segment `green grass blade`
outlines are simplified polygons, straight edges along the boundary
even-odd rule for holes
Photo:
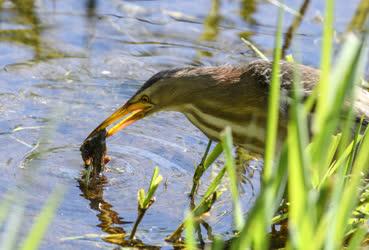
[[[155,184],[157,178],[159,174],[159,167],[156,166],[154,169],[152,177],[150,181],[149,190],[152,189]]]
[[[326,242],[326,249],[336,249],[344,240],[345,231],[347,227],[345,226],[348,224],[349,218],[354,208],[358,201],[358,195],[356,195],[360,185],[362,173],[367,172],[369,165],[369,154],[366,152],[369,147],[369,134],[367,130],[363,138],[362,144],[358,152],[358,155],[353,168],[350,180],[347,183],[344,188],[337,185],[336,189],[338,194],[333,202],[331,217],[331,229],[329,232],[329,236]]]
[[[226,171],[226,170],[225,166],[217,175],[211,183],[207,189],[202,199],[207,199],[211,194],[215,192],[221,182],[222,178],[223,178]]]
[[[217,175],[213,180],[202,198],[198,204],[193,210],[192,212],[192,216],[197,217],[201,216],[205,212],[209,211],[214,202],[219,198],[222,193],[218,191],[217,190],[226,171],[226,167],[224,167]],[[171,242],[179,237],[186,222],[187,221],[183,221],[172,234],[167,237],[166,240]]]
[[[223,151],[222,144],[220,143],[218,143],[214,148],[211,153],[207,156],[204,162],[204,168],[207,169],[219,156]]]
[[[10,200],[9,193],[11,192],[7,192],[6,194],[2,196],[2,199],[0,205],[0,224],[1,226],[3,222],[6,218],[10,210]]]
[[[142,204],[142,209],[147,209],[152,200],[157,189],[162,180],[163,179],[161,175],[159,175],[159,168],[157,167],[155,167],[153,173],[150,183],[149,188],[146,195],[144,200]],[[142,195],[142,193],[138,193],[141,195]]]
[[[237,232],[242,229],[244,222],[243,214],[241,206],[239,199],[238,184],[236,172],[233,155],[232,154],[232,150],[233,144],[231,130],[229,127],[226,127],[224,131],[222,132],[221,137],[222,145],[224,150],[225,158],[225,163],[230,183],[230,188],[232,197],[234,212],[233,210],[234,217],[234,221]]]
[[[313,219],[314,211],[310,203],[309,194],[311,187],[309,180],[308,164],[310,161],[305,151],[307,145],[308,139],[307,120],[302,103],[302,96],[300,84],[300,77],[299,72],[295,70],[293,88],[294,86],[293,97],[290,110],[290,119],[288,125],[288,134],[287,138],[288,148],[288,198],[290,203],[289,210],[289,221],[288,221],[291,244],[295,249],[303,249],[307,246],[302,242],[311,242],[310,247],[314,250],[314,244],[312,241],[315,221]]]
[[[347,250],[355,250],[360,249],[362,241],[363,241],[365,237],[368,233],[368,227],[361,227],[357,229],[350,241],[349,246],[348,244]]]
[[[265,216],[265,213],[270,213],[271,217],[275,212],[281,202],[282,197],[286,186],[287,181],[288,165],[288,156],[286,147],[284,147],[281,154],[278,164],[275,169],[276,169],[276,173],[273,179],[268,183],[269,185],[263,187],[258,198],[256,199],[255,203],[248,213],[247,219],[243,228],[240,232],[238,238],[232,243],[231,248],[236,250],[241,249],[249,249],[252,244],[253,238],[257,233],[258,240],[265,240],[264,244],[267,244],[269,239],[268,238],[266,226],[269,223],[265,222],[269,216]]]
[[[251,222],[255,231],[252,238],[253,244],[255,249],[267,249],[269,244],[269,240],[266,233],[273,217],[274,213],[273,209],[276,205],[276,199],[275,195],[278,186],[274,185],[273,184],[274,166],[276,157],[276,146],[278,130],[280,99],[280,61],[282,53],[282,28],[284,11],[279,7],[277,27],[275,38],[274,52],[272,68],[272,76],[269,89],[268,102],[268,112],[266,136],[266,141],[264,159],[264,168],[262,178],[265,189],[261,191],[265,193],[261,197],[261,208],[255,217],[259,220]],[[246,245],[248,244],[246,240]]]
[[[312,155],[312,169],[317,172],[313,176],[318,176],[320,180],[326,172],[328,167],[330,164],[328,156],[330,137],[337,131],[339,123],[341,120],[342,109],[345,103],[346,97],[350,97],[355,83],[357,81],[355,72],[358,64],[358,56],[361,50],[361,44],[357,38],[352,35],[347,37],[347,39],[339,55],[333,72],[330,77],[330,83],[324,83],[329,85],[329,92],[325,99],[325,124],[321,128],[313,139],[311,155]]]
[[[314,131],[319,131],[324,125],[326,121],[326,117],[328,112],[326,105],[326,99],[329,94],[329,85],[331,69],[332,44],[333,40],[333,36],[334,26],[333,28],[334,20],[334,0],[325,0],[325,11],[323,33],[322,45],[321,58],[321,72],[320,81],[318,85],[319,93],[318,97],[317,106],[316,119],[314,123]]]
[[[331,164],[326,173],[321,180],[320,185],[319,183],[318,188],[321,188],[323,184],[325,184],[328,178],[332,176],[340,166],[342,166],[347,160],[351,159],[352,154],[353,156],[354,145],[357,145],[361,140],[361,136],[359,136],[356,142],[351,142],[346,148],[340,155],[336,161]]]
[[[146,194],[145,196],[145,191],[142,187],[141,190],[140,188],[137,195],[138,203],[140,208],[142,209],[146,208],[144,206]]]
[[[25,212],[24,204],[14,204],[14,206],[10,214],[8,214],[8,219],[6,225],[5,223],[5,228],[4,232],[0,235],[0,249],[7,250],[11,250],[16,248],[15,246],[18,239],[19,231],[20,228],[23,223],[24,218],[24,210]]]
[[[211,249],[212,250],[222,250],[226,249],[224,247],[224,242],[221,238],[216,236],[212,244]]]
[[[63,196],[64,192],[61,188],[56,188],[54,192],[51,195],[40,213],[36,218],[34,223],[29,233],[26,238],[23,242],[21,248],[23,250],[34,250],[39,248],[42,239],[46,232],[48,226],[51,222],[55,214],[56,210],[60,203]]]
[[[249,41],[242,37],[241,36],[241,40],[255,52],[257,56],[258,55],[261,59],[268,61],[270,60],[254,45]]]
[[[191,212],[189,212],[186,217],[185,224],[185,249],[188,250],[195,250],[197,249],[195,237],[195,222],[193,216]]]
[[[272,70],[272,78],[269,91],[268,106],[267,132],[266,141],[265,155],[264,160],[264,173],[263,175],[264,183],[268,182],[272,176],[273,158],[274,160],[278,126],[279,113],[280,99],[280,63],[282,51],[282,31],[283,15],[283,11],[280,7],[278,17],[278,22],[276,34],[275,39],[275,43],[274,56]]]

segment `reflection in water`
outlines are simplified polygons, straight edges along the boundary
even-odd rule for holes
[[[91,46],[91,44],[93,41],[94,35],[95,37],[97,19],[96,10],[98,3],[98,1],[96,0],[86,0],[86,6],[85,4],[86,12],[86,37],[85,46],[88,50]]]
[[[240,5],[240,10],[239,12],[242,19],[243,20],[247,23],[251,25],[253,25],[257,24],[257,22],[253,17],[253,16],[256,12],[257,8],[257,4],[261,2],[260,1],[254,0],[241,0]],[[255,33],[250,29],[239,33],[239,37],[247,40],[253,43],[251,37]]]
[[[101,223],[97,225],[101,228],[104,233],[115,235],[114,237],[109,237],[103,240],[116,244],[123,244],[125,240],[124,239],[126,233],[123,228],[115,225],[121,225],[129,223],[122,220],[122,219],[117,212],[113,210],[113,206],[109,203],[105,201],[103,195],[104,193],[103,188],[107,183],[107,179],[105,176],[101,176],[96,180],[95,185],[86,185],[84,181],[78,179],[79,187],[82,193],[81,196],[90,201],[90,208],[98,212],[99,212],[97,216]]]
[[[260,1],[252,0],[241,0],[240,13],[241,18],[246,22],[253,25],[257,23],[255,19],[253,18],[253,14],[256,12],[257,8],[257,3]]]
[[[1,15],[1,22],[8,22],[13,23],[19,25],[24,25],[24,27],[17,29],[12,28],[8,29],[0,29],[0,41],[8,41],[25,45],[33,47],[35,54],[35,59],[39,60],[41,56],[41,52],[40,45],[41,43],[40,38],[41,28],[39,19],[35,12],[35,5],[34,0],[12,0],[13,8],[7,9],[2,9],[3,1],[0,1],[0,9],[2,13],[8,11],[7,15]]]
[[[108,236],[101,238],[106,242],[114,244],[125,247],[135,247],[149,249],[161,249],[157,247],[144,244],[139,240],[137,239],[130,241],[126,239],[126,232],[123,227],[116,225],[132,224],[132,222],[124,221],[120,215],[114,210],[111,204],[104,200],[104,186],[108,183],[108,179],[103,175],[98,177],[93,181],[94,185],[86,185],[83,176],[78,181],[78,186],[82,192],[81,196],[90,202],[90,208],[98,212],[97,217],[100,222],[97,226],[101,228],[102,231],[108,234]]]
[[[43,26],[37,14],[36,9],[35,0],[12,0],[12,5],[8,8],[3,8],[4,1],[0,0],[0,23],[10,24],[5,26],[11,28],[5,28],[0,27],[0,42],[4,41],[31,47],[34,52],[33,60],[37,61],[58,58],[63,58],[67,56],[61,52],[47,44],[42,39]]]
[[[97,0],[87,0],[86,4],[86,8],[87,16],[90,18],[94,18],[96,16],[96,12],[97,4],[98,3]]]
[[[204,26],[204,30],[202,34],[201,35],[200,40],[207,41],[215,41],[219,33],[219,26],[221,19],[221,17],[219,13],[220,9],[220,0],[212,0],[211,3],[211,7],[208,15],[204,20],[203,22]],[[213,53],[207,50],[199,49],[198,48],[197,53],[198,57],[194,59],[193,63],[191,63],[195,66],[203,65],[200,59],[202,57],[212,57]]]
[[[352,30],[359,31],[363,31],[365,26],[366,21],[368,20],[369,10],[369,1],[367,0],[361,0],[360,4],[358,6],[354,15],[347,29],[347,31],[354,31]]]
[[[218,35],[219,31],[219,24],[221,20],[221,17],[219,13],[220,7],[220,0],[212,0],[211,3],[211,8],[209,13],[207,17],[205,18],[204,23],[204,31],[201,37],[202,40],[208,41],[212,41],[216,39]]]
[[[284,43],[282,49],[282,57],[283,59],[286,55],[286,52],[290,46],[293,39],[293,36],[300,25],[305,15],[307,9],[310,3],[310,0],[304,0],[304,1],[299,10],[299,14],[301,14],[296,16],[295,17],[293,21],[285,35],[284,39]]]

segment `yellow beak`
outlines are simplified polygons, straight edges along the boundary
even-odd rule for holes
[[[111,115],[106,119],[96,128],[91,132],[87,139],[93,136],[98,132],[106,128],[115,122],[123,118],[125,118],[116,124],[111,128],[107,132],[107,137],[113,135],[124,128],[138,120],[142,119],[146,113],[152,106],[151,104],[146,104],[138,102],[130,104],[127,103],[118,109]]]

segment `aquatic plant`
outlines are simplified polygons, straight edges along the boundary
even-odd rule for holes
[[[155,166],[153,173],[147,193],[147,195],[142,187],[138,192],[137,201],[138,199],[138,214],[137,218],[135,222],[129,238],[131,240],[133,240],[137,230],[137,228],[139,224],[143,218],[146,212],[152,205],[155,201],[154,195],[159,185],[162,180],[162,176],[160,175],[159,174],[159,168]]]
[[[249,212],[244,223],[238,201],[237,186],[235,180],[230,131],[226,129],[222,143],[234,206],[235,237],[226,242],[218,239],[211,244],[211,249],[221,249],[225,243],[231,249],[262,249],[286,247],[290,249],[339,249],[343,247],[350,249],[357,249],[363,244],[367,244],[365,239],[368,234],[368,185],[365,178],[369,165],[369,128],[364,129],[363,120],[354,125],[352,107],[344,103],[354,101],[356,84],[360,82],[367,59],[368,34],[358,35],[348,34],[333,66],[331,61],[332,52],[333,18],[334,1],[327,0],[322,47],[321,72],[321,80],[309,98],[304,101],[300,92],[298,71],[295,73],[294,92],[291,102],[287,139],[281,153],[276,155],[275,142],[277,129],[279,98],[279,62],[281,55],[281,39],[282,15],[280,11],[274,54],[273,75],[269,99],[269,107],[266,152],[262,177],[262,189],[253,207]],[[186,235],[188,249],[195,249],[192,224],[186,223],[189,228]],[[309,119],[308,114],[313,107],[315,108],[315,118],[312,125],[312,135],[309,135]],[[187,221],[193,221],[189,215]],[[342,112],[346,118],[342,120]]]

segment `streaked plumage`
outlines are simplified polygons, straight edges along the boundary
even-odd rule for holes
[[[151,77],[137,92],[131,99],[98,127],[95,131],[106,127],[134,110],[135,114],[118,124],[109,135],[113,134],[122,128],[137,120],[159,111],[177,111],[182,113],[197,127],[206,135],[213,140],[218,140],[221,131],[228,125],[232,128],[235,144],[241,145],[253,153],[263,154],[266,135],[268,96],[269,87],[272,73],[272,63],[264,60],[257,60],[241,66],[196,67],[179,68],[160,72]],[[281,145],[286,135],[289,102],[292,92],[294,73],[298,72],[303,90],[304,97],[309,96],[313,88],[319,80],[319,70],[307,66],[281,61],[281,100],[279,108],[279,116],[278,145]],[[366,125],[369,120],[369,94],[367,90],[358,87],[358,97],[354,105],[357,119],[364,115]]]

